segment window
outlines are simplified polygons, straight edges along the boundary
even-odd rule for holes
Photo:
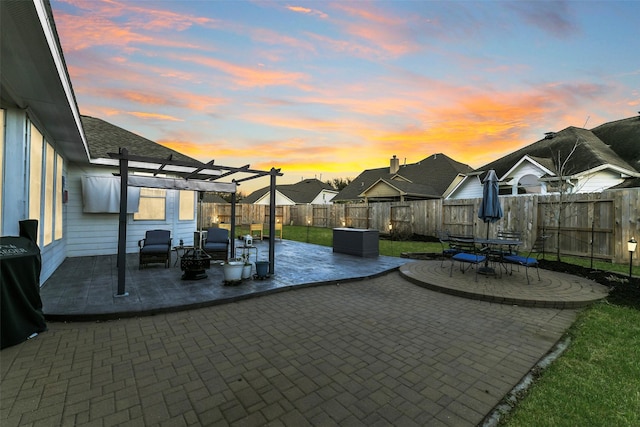
[[[55,153],[53,148],[49,143],[45,143],[45,172],[44,213],[44,217],[42,225],[44,238],[44,245],[50,244],[53,240],[54,216],[54,202],[55,184],[54,180],[55,172]]]
[[[55,207],[55,237],[54,235],[55,240],[60,240],[63,236],[63,164],[63,158],[58,153],[56,156],[56,166]]]
[[[28,209],[29,219],[37,219],[40,224],[42,184],[42,166],[43,144],[43,136],[33,124],[30,125],[30,150],[29,173],[29,207]]]
[[[56,153],[54,147],[46,141],[43,135],[32,123],[30,126],[29,171],[28,210],[29,219],[38,219],[38,226],[43,245],[47,245],[58,239],[62,239],[63,231],[62,198],[61,194],[63,163],[62,157]]]
[[[134,213],[134,220],[165,220],[166,216],[165,212],[166,200],[166,190],[164,189],[140,188],[140,198],[139,209],[137,213]]]
[[[3,208],[2,210],[3,202],[3,194],[2,189],[4,188],[3,184],[4,168],[3,155],[4,157],[4,140],[5,136],[4,125],[4,118],[5,110],[0,109],[0,226],[2,223],[2,216]]]
[[[195,196],[195,191],[179,191],[179,220],[195,220],[194,210]]]

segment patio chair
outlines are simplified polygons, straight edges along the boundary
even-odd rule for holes
[[[520,241],[522,238],[522,233],[518,231],[502,230],[498,231],[496,236],[498,240],[515,240]],[[517,255],[518,251],[516,246],[509,246],[506,248],[501,248],[497,249],[497,250],[492,250],[492,254],[496,254],[496,253],[496,251],[500,251],[497,254],[503,256],[510,255]]]
[[[228,258],[229,242],[229,231],[225,228],[208,228],[206,239],[204,240],[202,249],[214,260],[222,260],[226,261]]]
[[[444,267],[444,263],[445,259],[450,258],[454,255],[460,252],[455,246],[451,240],[448,231],[441,230],[437,230],[436,233],[438,238],[441,245],[442,253],[441,263],[441,267]]]
[[[139,240],[138,245],[140,249],[139,254],[139,269],[150,263],[165,263],[165,267],[169,268],[171,255],[171,239],[169,230],[147,230],[144,239]]]
[[[475,265],[475,280],[477,283],[478,265],[484,263],[487,259],[485,255],[481,255],[477,247],[473,238],[468,238],[450,237],[451,241],[460,252],[451,257],[451,261],[450,278],[452,275],[453,267],[456,261],[460,263],[460,269],[463,273],[470,268]],[[465,269],[464,264],[469,264]]]
[[[511,264],[510,274],[513,274],[513,265],[521,266],[525,266],[525,272],[528,284],[530,284],[530,280],[528,274],[528,269],[535,266],[538,277],[538,280],[541,281],[538,268],[539,264],[538,258],[544,251],[544,245],[548,236],[538,236],[529,253],[525,256],[516,254],[514,255],[507,255],[503,257],[504,262]],[[533,257],[534,253],[537,257]]]
[[[487,255],[492,263],[498,265],[502,274],[503,267],[506,273],[508,270],[504,263],[504,257],[511,255],[518,255],[518,245],[502,245],[493,243],[495,244],[488,245],[488,250]],[[496,235],[496,241],[521,241],[522,237],[522,233],[518,231],[503,230],[499,230]]]

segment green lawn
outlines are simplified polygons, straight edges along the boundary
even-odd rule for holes
[[[632,307],[617,305],[605,301],[597,303],[582,311],[577,320],[568,332],[571,342],[568,348],[540,377],[522,398],[513,411],[501,420],[502,426],[640,426],[640,311]],[[332,230],[317,227],[285,226],[283,238],[328,246],[332,245]],[[399,256],[403,252],[441,252],[441,245],[437,243],[380,240],[380,255]],[[630,266],[594,261],[593,269],[628,274]],[[562,261],[590,267],[591,261],[572,257],[563,257]],[[634,267],[634,275],[640,275],[640,267]],[[547,254],[546,259],[555,260],[554,254]]]

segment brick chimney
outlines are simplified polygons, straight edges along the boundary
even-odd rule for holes
[[[399,170],[399,159],[394,154],[390,161],[390,174],[394,174],[398,172]]]

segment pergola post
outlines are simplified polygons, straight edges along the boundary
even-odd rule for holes
[[[230,240],[230,244],[231,258],[234,258],[235,254],[235,231],[236,225],[235,227],[236,209],[236,192],[231,193],[231,219]]]
[[[269,215],[269,273],[273,275],[275,272],[275,228],[276,220],[275,216],[276,212],[276,177],[279,171],[274,168],[272,168],[270,172],[270,192]]]
[[[120,195],[119,218],[118,247],[117,261],[118,275],[117,297],[127,296],[129,294],[125,290],[126,258],[126,236],[127,222],[128,186],[128,152],[126,148],[122,148],[120,151],[119,167],[120,177]]]

